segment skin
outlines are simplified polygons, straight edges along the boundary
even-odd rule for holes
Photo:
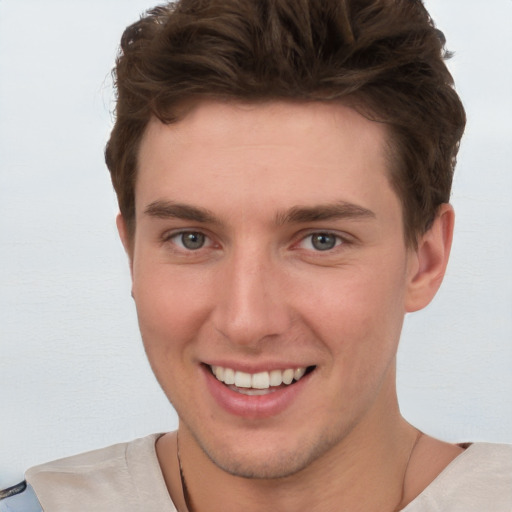
[[[412,500],[461,450],[424,437],[415,445],[418,433],[399,414],[395,388],[396,351],[405,313],[426,307],[437,291],[447,265],[453,227],[453,209],[443,204],[431,229],[419,238],[415,251],[404,244],[401,203],[388,181],[390,161],[386,152],[386,126],[369,121],[342,104],[276,102],[254,105],[204,100],[173,126],[151,120],[141,144],[136,189],[136,231],[130,240],[122,217],[118,218],[119,231],[130,258],[134,296],[145,350],[159,383],[178,413],[181,458],[193,511],[274,510],[288,511],[393,510]],[[208,388],[204,363],[243,369],[281,368],[306,366],[315,368],[286,406],[269,415],[236,416],[219,405]],[[157,443],[157,452],[168,487],[180,510],[185,510],[176,462],[176,438],[170,433]],[[183,245],[182,232],[204,235],[204,245],[192,251]],[[331,249],[320,251],[311,242],[314,233],[327,233],[335,243]]]

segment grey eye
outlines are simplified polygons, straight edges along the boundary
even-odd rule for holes
[[[180,237],[182,245],[187,249],[191,250],[195,250],[199,249],[203,247],[205,243],[205,235],[199,232],[185,232],[181,233]]]
[[[338,237],[332,234],[328,233],[315,233],[311,235],[311,243],[314,248],[319,251],[324,251],[332,249],[337,245],[338,241]]]

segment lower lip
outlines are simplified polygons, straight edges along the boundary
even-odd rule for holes
[[[247,395],[234,391],[215,378],[208,367],[202,365],[203,373],[206,379],[207,386],[211,394],[219,405],[226,411],[231,414],[237,416],[250,419],[263,419],[275,416],[284,411],[291,406],[309,379],[310,375],[309,373],[293,384],[264,395]]]

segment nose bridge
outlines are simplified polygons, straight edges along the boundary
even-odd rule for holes
[[[265,338],[281,334],[287,327],[290,320],[286,302],[285,291],[281,285],[279,266],[268,250],[260,246],[250,245],[234,248],[230,258],[226,259],[219,284],[221,288],[215,310],[214,318],[215,327],[233,342],[240,344],[247,344],[256,343]]]

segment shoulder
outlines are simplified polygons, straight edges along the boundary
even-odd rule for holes
[[[491,512],[510,512],[512,508],[512,445],[481,443],[475,443],[468,446],[463,453],[453,460],[437,478],[414,500],[405,508],[403,512],[443,511],[450,512],[468,512],[485,510]]]
[[[160,434],[154,434],[146,437],[69,457],[33,467],[26,472],[26,479],[34,489],[45,512],[79,512],[93,510],[97,512],[114,512],[118,510],[126,512],[145,510],[151,511],[165,500],[170,501],[160,469],[155,450],[155,443]]]

